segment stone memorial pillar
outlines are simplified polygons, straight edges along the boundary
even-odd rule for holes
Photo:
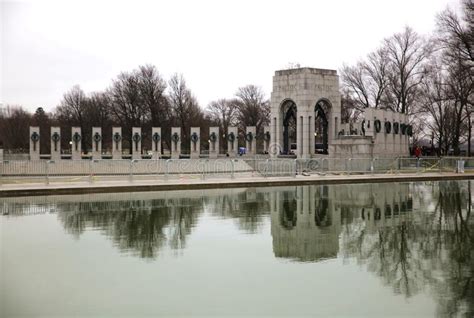
[[[249,155],[255,155],[256,153],[256,127],[254,126],[247,126],[246,129],[245,139],[246,141],[246,153]]]
[[[101,127],[92,127],[92,158],[96,160],[100,160],[102,157],[102,134]]]
[[[71,150],[71,159],[74,160],[80,160],[82,159],[81,155],[82,151],[81,143],[82,137],[81,132],[81,128],[79,127],[72,127],[71,130],[71,137],[72,141]]]
[[[51,160],[56,161],[62,160],[61,159],[61,136],[60,127],[51,127]]]
[[[219,153],[219,127],[210,127],[209,130],[209,158],[217,158]]]
[[[181,128],[179,127],[172,127],[171,132],[171,158],[174,159],[179,159],[181,152]]]
[[[269,149],[271,137],[270,126],[265,126],[264,128],[263,145],[264,149],[264,153],[267,154],[269,153]]]
[[[400,138],[401,134],[400,123],[400,118],[399,113],[395,113],[394,116],[394,122],[393,126],[394,136],[394,153],[399,155],[401,147],[400,141],[402,139]]]
[[[364,124],[365,136],[369,137],[373,137],[375,136],[374,123],[374,109],[370,108],[366,108],[364,112],[364,120],[365,120]]]
[[[39,160],[40,158],[40,132],[39,127],[36,127],[30,126],[30,133],[29,152],[29,156],[30,160]]]
[[[227,154],[231,157],[236,157],[236,156],[238,152],[238,132],[237,127],[228,127],[228,130],[226,138],[227,138]]]
[[[200,129],[199,127],[191,127],[190,144],[190,158],[193,159],[199,159],[200,153],[200,146],[201,142]]]
[[[152,159],[159,159],[161,156],[161,128],[159,127],[152,127]]]
[[[122,159],[122,128],[120,127],[113,127],[112,130],[112,159]]]
[[[136,160],[137,159],[142,159],[141,154],[141,142],[142,140],[141,127],[132,127],[132,159]]]

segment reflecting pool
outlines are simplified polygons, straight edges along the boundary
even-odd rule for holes
[[[474,316],[474,217],[471,212],[472,204],[471,181],[400,183],[231,189],[8,198],[0,199],[1,223],[0,316],[52,316],[97,317],[120,316],[133,317],[163,315],[200,316],[293,316],[450,317]]]

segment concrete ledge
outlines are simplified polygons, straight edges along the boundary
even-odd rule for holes
[[[41,184],[8,185],[0,186],[0,197],[40,196],[49,195],[81,194],[98,193],[127,192],[182,190],[200,189],[233,188],[264,187],[274,186],[309,185],[336,184],[371,183],[403,182],[420,181],[459,180],[465,180],[474,179],[474,173],[457,174],[453,173],[427,173],[423,174],[415,174],[393,175],[381,174],[377,175],[323,176],[313,175],[315,176],[281,177],[271,177],[267,178],[261,177],[230,179],[188,180],[172,180],[162,183],[158,183],[155,181],[143,181],[129,182],[124,180],[113,182],[90,183],[86,182],[66,183],[60,183],[47,185]]]

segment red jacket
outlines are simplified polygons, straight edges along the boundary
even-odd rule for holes
[[[414,153],[417,158],[421,156],[421,149],[418,147],[416,147]]]

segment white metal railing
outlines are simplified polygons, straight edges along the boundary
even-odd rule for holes
[[[132,180],[148,179],[165,181],[175,179],[238,178],[246,177],[250,178],[258,176],[267,177],[285,176],[290,177],[313,175],[340,174],[344,175],[365,174],[397,174],[401,173],[452,172],[459,170],[459,162],[462,161],[464,169],[468,171],[474,169],[474,158],[450,157],[424,157],[419,159],[411,157],[383,158],[331,158],[323,157],[308,159],[293,159],[250,157],[236,157],[238,158],[198,159],[163,159],[117,160],[62,160],[58,161],[46,160],[15,160],[11,161],[5,160],[0,162],[0,184],[11,183],[47,183],[61,181],[77,181],[92,182],[116,178],[121,180],[126,179]]]

